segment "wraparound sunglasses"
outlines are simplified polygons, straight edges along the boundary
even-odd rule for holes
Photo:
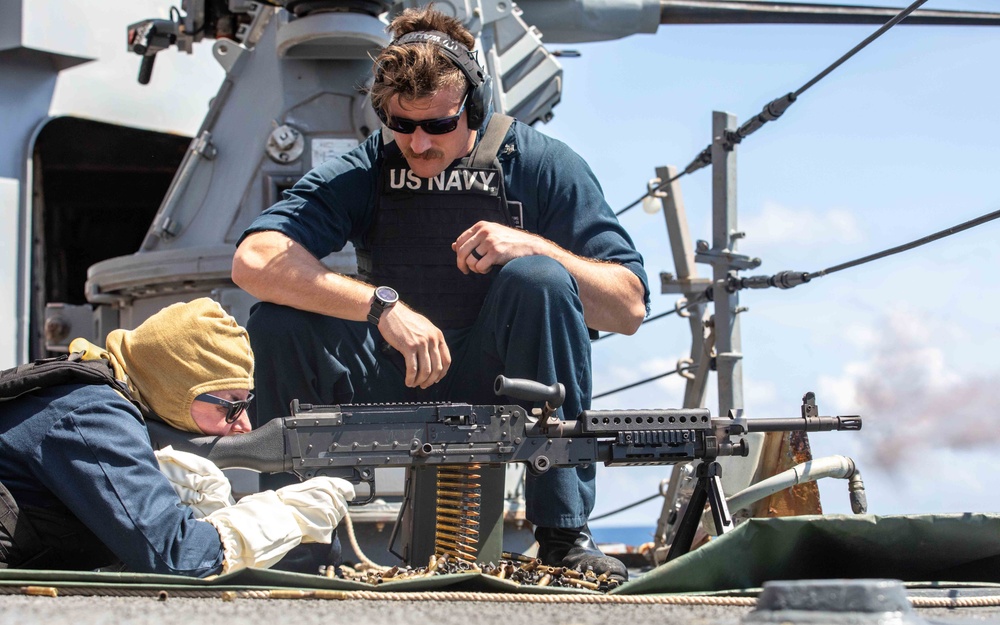
[[[247,408],[254,397],[254,393],[249,393],[245,400],[231,401],[207,393],[196,396],[195,401],[199,401],[226,407],[225,423],[232,424],[238,419],[240,414]]]
[[[383,124],[394,132],[405,134],[413,134],[418,126],[430,135],[443,135],[454,131],[457,127],[461,115],[467,106],[464,100],[462,106],[456,115],[434,119],[417,121],[399,117],[394,117],[390,119],[382,109],[377,110],[378,115]]]

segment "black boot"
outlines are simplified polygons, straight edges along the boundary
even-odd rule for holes
[[[609,579],[615,579],[620,582],[628,581],[628,572],[623,563],[617,559],[602,553],[595,543],[588,527],[585,525],[581,528],[557,528],[537,527],[534,534],[539,546],[538,557],[544,564],[551,566],[560,566],[584,571],[590,566],[598,576],[605,572]]]

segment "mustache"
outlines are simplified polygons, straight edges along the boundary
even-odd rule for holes
[[[443,151],[433,148],[427,150],[421,153],[417,153],[409,148],[403,150],[404,157],[408,159],[423,160],[431,160],[443,158]]]

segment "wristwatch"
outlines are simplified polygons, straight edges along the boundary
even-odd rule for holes
[[[375,289],[370,310],[367,316],[368,321],[377,326],[381,316],[384,312],[392,308],[399,301],[399,295],[393,288],[386,286],[380,286]]]

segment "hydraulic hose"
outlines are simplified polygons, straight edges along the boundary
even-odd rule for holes
[[[726,499],[727,505],[731,514],[746,508],[752,504],[773,494],[790,487],[824,478],[836,478],[849,480],[849,493],[852,509],[855,514],[863,514],[867,512],[867,501],[860,472],[851,458],[839,455],[834,455],[805,462],[776,475],[756,483]],[[713,535],[717,535],[711,514],[706,514],[702,517],[704,529]]]

